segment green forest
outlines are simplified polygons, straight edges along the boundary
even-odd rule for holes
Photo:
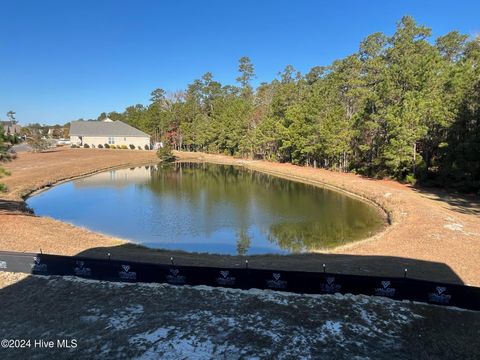
[[[278,74],[278,78],[254,88],[251,81],[256,78],[254,65],[248,57],[242,57],[239,62],[237,85],[222,85],[209,71],[192,83],[183,91],[168,95],[162,88],[152,91],[150,104],[129,106],[123,113],[113,112],[100,114],[99,119],[107,117],[126,122],[154,136],[170,143],[174,149],[216,153],[352,172],[374,177],[390,177],[413,184],[417,182],[430,186],[441,186],[468,192],[480,190],[480,37],[473,38],[455,31],[434,39],[429,28],[416,23],[412,17],[405,16],[398,22],[394,35],[374,33],[360,42],[358,51],[327,66],[316,66],[304,75],[290,65]]]

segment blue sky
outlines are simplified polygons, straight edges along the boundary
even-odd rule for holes
[[[180,90],[207,71],[213,72],[215,79],[225,83],[233,83],[237,73],[238,58],[245,55],[252,59],[257,73],[256,82],[269,81],[289,63],[304,73],[315,65],[328,65],[335,59],[343,57],[356,51],[361,40],[371,33],[380,31],[390,35],[394,32],[396,22],[404,15],[412,15],[420,23],[432,28],[434,36],[442,35],[454,29],[470,35],[480,33],[480,1],[342,1],[245,1],[224,1],[70,0],[0,0],[0,9],[2,28],[0,32],[0,119],[4,119],[7,110],[15,110],[19,122],[62,123],[79,118],[96,117],[102,111],[122,111],[128,105],[148,102],[150,92],[157,87],[170,91]]]

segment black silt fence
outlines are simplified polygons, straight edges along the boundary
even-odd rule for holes
[[[476,310],[480,310],[480,288],[462,285],[441,283],[405,278],[351,275],[320,272],[284,271],[258,269],[185,266],[167,265],[136,262],[43,254],[33,254],[9,252],[0,252],[0,271],[8,271],[44,275],[70,275],[93,279],[111,281],[168,283],[174,285],[200,285],[244,289],[267,289],[297,293],[322,294],[346,293],[388,297],[397,300],[409,300]]]

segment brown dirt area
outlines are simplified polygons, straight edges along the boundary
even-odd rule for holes
[[[466,197],[425,189],[415,189],[394,181],[369,179],[357,175],[269,162],[238,159],[225,156],[195,153],[177,152],[178,159],[238,165],[280,177],[344,191],[374,203],[387,213],[391,223],[384,231],[368,239],[350,244],[325,253],[294,255],[261,255],[248,257],[250,266],[267,268],[321,271],[325,262],[328,271],[340,273],[356,273],[386,276],[402,276],[406,266],[410,277],[447,282],[454,282],[480,286],[480,202],[478,197]],[[23,212],[23,198],[34,191],[73,178],[116,167],[126,167],[158,162],[153,151],[143,151],[58,148],[44,153],[20,153],[17,159],[3,165],[12,175],[2,180],[9,188],[7,193],[0,194],[0,250],[38,252],[71,255],[105,256],[109,251],[113,258],[128,260],[168,262],[173,255],[177,264],[194,265],[243,266],[245,257],[199,254],[148,249],[49,218],[33,216]]]

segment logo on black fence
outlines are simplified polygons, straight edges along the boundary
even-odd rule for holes
[[[130,265],[121,265],[121,269],[118,273],[120,279],[127,280],[136,280],[137,276],[137,273],[133,271],[130,271],[131,269]]]
[[[231,276],[229,276],[229,271],[225,270],[224,271],[220,271],[220,277],[217,277],[216,280],[217,284],[223,286],[234,286],[235,284],[236,278]]]
[[[451,295],[446,294],[446,287],[437,286],[435,292],[433,293],[429,293],[428,296],[429,301],[442,304],[447,304],[449,303],[451,299]]]
[[[341,287],[341,285],[335,283],[335,277],[328,277],[325,279],[325,283],[320,284],[321,291],[327,293],[335,293],[340,291]]]
[[[7,262],[5,261],[0,261],[0,269],[7,269]]]
[[[41,262],[41,258],[38,256],[36,256],[33,258],[34,262],[35,263],[31,264],[31,268],[32,272],[39,273],[47,273],[47,265],[42,263]]]
[[[273,279],[269,280],[266,281],[267,285],[268,288],[277,289],[285,289],[287,286],[287,281],[281,280],[280,281],[281,275],[280,273],[272,273],[272,275]]]
[[[166,275],[167,282],[171,284],[178,285],[180,285],[185,284],[186,280],[185,276],[179,275],[180,271],[178,269],[172,268],[173,269],[169,269],[169,274]]]
[[[383,285],[379,288],[375,288],[374,294],[377,296],[394,297],[396,290],[397,289],[393,288],[390,287],[391,283],[390,281],[381,281],[381,285]]]
[[[91,268],[87,267],[85,267],[85,265],[84,261],[76,261],[76,264],[73,270],[76,276],[90,277],[91,275]]]

